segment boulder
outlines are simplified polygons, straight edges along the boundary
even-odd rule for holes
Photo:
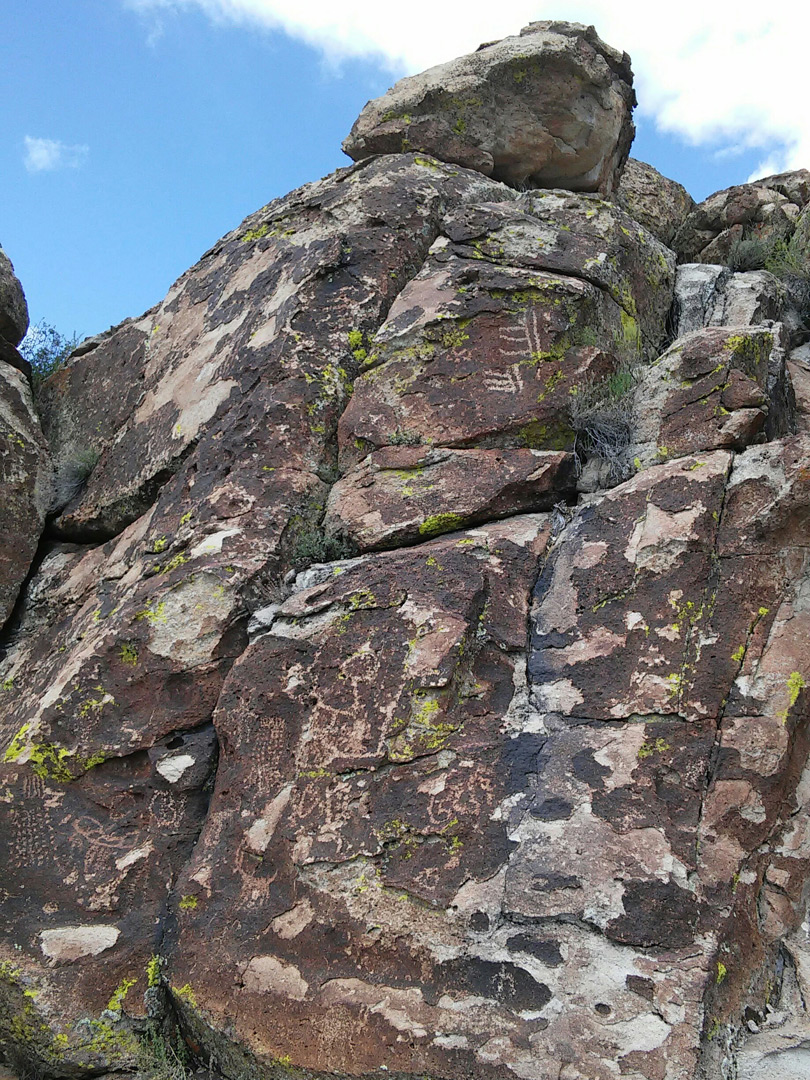
[[[651,166],[633,158],[629,158],[624,169],[615,198],[619,206],[664,244],[671,247],[673,238],[695,205],[694,200],[682,185],[664,176]]]
[[[399,81],[390,91],[365,105],[342,148],[356,161],[382,152],[423,151],[445,161],[475,169],[513,186],[556,187],[579,191],[599,191],[609,196],[615,188],[634,135],[631,112],[635,102],[629,58],[601,42],[593,28],[574,23],[548,21],[532,23],[515,36],[481,46],[478,51]]]
[[[28,381],[16,367],[0,362],[0,481],[2,492],[0,503],[0,627],[4,624],[12,612],[20,590],[30,569],[39,544],[51,495],[50,461],[34,406]]]
[[[453,242],[452,251],[465,258],[484,258],[503,265],[545,270],[583,278],[605,291],[638,325],[646,349],[654,353],[660,345],[673,295],[675,255],[621,209],[595,195],[557,191],[537,191],[524,193],[515,202],[492,205],[468,205],[447,216],[442,230]]]
[[[769,187],[780,193],[800,208],[807,206],[810,202],[810,170],[803,169],[772,175],[755,181],[757,185]]]
[[[4,251],[0,247],[0,338],[14,346],[18,345],[26,333],[29,323],[28,309],[21,283],[14,273],[13,265]]]
[[[480,172],[397,147],[265,206],[206,253],[156,308],[82,344],[44,387],[42,406],[56,465],[53,485],[24,375],[3,359],[6,487],[17,500],[3,524],[11,588],[0,654],[0,1062],[21,1077],[67,1080],[177,1072],[173,1047],[186,1045],[192,1070],[228,1079],[380,1076],[452,1080],[764,1077],[770,1064],[800,1068],[809,1025],[810,731],[810,442],[804,355],[778,320],[791,303],[771,274],[689,265],[678,276],[678,339],[660,355],[675,278],[672,253],[623,210],[589,192],[516,190]],[[606,109],[625,62],[586,30],[546,23],[520,38],[560,39],[559,55],[608,69]],[[804,180],[794,175],[755,185],[754,216],[799,217]],[[703,253],[746,201],[723,198]],[[514,84],[534,87],[535,68],[506,67]],[[54,520],[30,563],[47,501]]]

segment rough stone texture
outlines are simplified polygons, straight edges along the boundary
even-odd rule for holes
[[[774,1077],[804,1068],[808,1041],[810,826],[810,564],[810,437],[804,352],[777,321],[782,296],[770,276],[691,267],[680,273],[680,337],[659,357],[674,277],[672,255],[622,211],[583,194],[524,192],[422,156],[400,153],[342,171],[262,209],[207,253],[157,308],[84,345],[46,387],[45,410],[60,491],[91,450],[102,454],[87,483],[57,515],[0,646],[0,1061],[21,1077],[131,1076],[147,1021],[178,1025],[196,1066],[231,1080],[395,1075],[402,1080],[707,1080]],[[581,392],[621,393],[624,365],[637,367],[629,434],[635,474],[605,491],[607,461],[592,455],[578,504],[572,402]],[[787,217],[805,188],[797,175],[758,185]],[[2,364],[10,385],[28,393],[20,373]]]
[[[802,209],[810,203],[810,171],[806,169],[800,169],[795,171],[772,175],[756,181],[757,185],[768,187],[774,189]]]
[[[165,504],[167,536],[176,533],[180,517],[192,510],[195,531],[242,526],[256,514],[263,550],[272,552],[289,520],[289,495],[294,491],[303,518],[307,501],[319,497],[319,477],[334,465],[329,440],[346,399],[364,340],[373,333],[405,281],[419,268],[447,207],[464,198],[496,199],[509,191],[474,174],[418,163],[413,156],[399,156],[346,170],[265,207],[222,240],[173,286],[164,302],[141,319],[123,324],[50,380],[43,401],[45,425],[59,467],[87,449],[101,454],[81,497],[66,507],[55,526],[68,539],[107,539],[147,510],[162,486],[173,476],[172,493]]]
[[[0,500],[0,627],[4,624],[11,613],[21,587],[28,573],[40,539],[50,498],[50,462],[27,380],[19,370],[0,361],[0,486],[2,493]]]
[[[28,308],[22,286],[15,274],[13,266],[5,252],[0,247],[0,338],[16,347],[25,335],[29,324]]]
[[[786,336],[778,323],[773,327],[707,327],[680,338],[642,375],[636,396],[637,424],[635,454],[642,465],[703,450],[724,448],[740,450],[765,437],[766,424],[771,435],[784,435],[793,429],[792,397],[785,368]]]
[[[621,359],[637,357],[642,343],[638,323],[601,290],[584,281],[452,254],[447,240],[439,240],[420,274],[401,292],[372,343],[368,361],[372,367],[356,381],[353,396],[339,422],[340,463],[344,472],[372,450],[406,441],[444,447],[571,449],[575,440],[568,416],[571,390],[586,378],[607,375]]]
[[[735,326],[758,325],[770,320],[778,321],[783,316],[786,300],[785,289],[781,282],[767,271],[751,271],[735,274],[722,265],[700,263],[678,265],[675,285],[672,320],[675,337],[681,337],[705,326]]]
[[[665,177],[651,166],[631,157],[624,168],[616,196],[617,203],[632,217],[664,244],[670,246],[676,233],[695,206],[694,200],[682,185]]]
[[[764,240],[785,238],[791,235],[801,208],[777,189],[758,182],[754,184],[739,185],[716,193],[695,207],[674,236],[672,245],[681,262],[726,263],[735,242],[746,236],[753,236]]]
[[[610,193],[615,189],[634,135],[630,111],[635,103],[629,58],[603,43],[592,28],[570,22],[533,22],[516,36],[482,46],[478,51],[399,82],[383,96],[366,104],[342,147],[356,161],[375,154],[417,150],[480,171],[513,186],[528,185]]]
[[[797,424],[800,431],[810,431],[810,342],[791,351],[788,358],[787,367],[795,395]]]
[[[543,270],[580,277],[606,291],[630,318],[637,321],[644,343],[653,353],[661,342],[663,328],[673,299],[675,260],[671,252],[621,210],[596,196],[558,191],[524,193],[514,204],[464,207],[446,220],[444,230],[453,242],[453,252],[465,258],[482,258],[506,265]]]
[[[546,510],[574,490],[575,466],[572,454],[525,449],[448,450],[419,447],[390,446],[369,455],[331,489],[324,523],[327,533],[348,536],[362,551],[410,544],[465,525],[534,510]]]

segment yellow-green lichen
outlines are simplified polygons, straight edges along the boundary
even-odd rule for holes
[[[123,663],[129,666],[136,666],[138,662],[138,651],[136,645],[131,642],[123,642],[119,651],[119,657]]]
[[[162,980],[161,975],[162,960],[159,955],[153,954],[146,966],[147,987],[154,988],[160,985]]]
[[[653,742],[644,742],[638,751],[637,756],[640,760],[644,760],[649,757],[655,754],[660,754],[668,751],[672,748],[664,739],[659,737]]]
[[[145,620],[152,624],[162,624],[167,622],[167,616],[165,612],[165,602],[161,601],[152,605],[148,605],[134,616],[135,621],[140,621]]]
[[[419,527],[419,534],[423,537],[431,537],[435,536],[458,529],[464,524],[464,518],[458,514],[449,512],[428,517]]]
[[[264,237],[269,233],[270,227],[268,223],[264,223],[257,228],[252,230],[249,230],[241,236],[241,240],[244,242],[256,241]]]
[[[112,995],[107,1005],[108,1010],[114,1012],[121,1012],[124,1001],[129,991],[136,983],[138,979],[132,978],[130,979],[125,979],[118,985]]]
[[[190,984],[186,983],[181,987],[172,987],[172,991],[176,997],[187,1003],[194,1009],[198,1008],[196,997],[194,992]]]

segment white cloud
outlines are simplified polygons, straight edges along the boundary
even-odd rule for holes
[[[24,155],[23,159],[25,167],[30,173],[49,171],[64,168],[78,168],[84,163],[89,152],[89,147],[85,145],[67,145],[57,140],[42,138],[38,138],[26,135],[24,139]]]
[[[810,5],[793,1],[755,7],[736,0],[681,0],[677,5],[653,3],[649,0],[570,0],[564,5],[543,0],[505,0],[476,9],[466,0],[411,0],[403,6],[373,0],[302,0],[294,6],[287,0],[123,0],[128,6],[147,12],[201,8],[216,22],[249,22],[282,31],[322,50],[329,59],[374,58],[395,74],[412,73],[475,48],[482,41],[513,34],[532,19],[561,17],[594,24],[605,41],[632,54],[641,115],[654,121],[660,129],[707,147],[762,149],[761,171],[810,166],[810,115],[806,90],[807,42],[810,38]]]

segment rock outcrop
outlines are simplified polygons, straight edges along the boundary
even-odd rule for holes
[[[436,140],[404,153],[397,119],[362,121],[372,157],[264,207],[221,240],[150,311],[81,346],[39,394],[43,436],[22,373],[0,362],[10,404],[5,466],[25,473],[12,521],[28,520],[29,552],[12,565],[11,524],[3,526],[2,598],[13,610],[0,667],[0,1065],[51,1079],[142,1072],[146,1047],[173,1028],[197,1065],[227,1079],[392,1075],[447,1080],[708,1080],[736,1074],[762,1080],[801,1065],[810,1033],[807,882],[810,878],[810,563],[810,365],[794,288],[767,271],[684,263],[638,217],[669,239],[686,202],[667,182],[628,185],[618,204],[558,185],[612,188],[626,151],[630,67],[588,29],[536,23],[524,34],[449,67],[448,86],[466,70],[514,104],[488,135],[436,123],[435,102],[405,125]],[[509,140],[527,109],[551,132],[568,106],[554,78],[575,54],[609,117],[565,167],[520,164],[524,179],[554,186],[518,193],[488,147]],[[693,258],[704,255],[746,201],[796,222],[808,185],[789,173],[692,211],[679,228]],[[33,507],[47,471],[46,436],[57,478],[44,534]],[[519,49],[547,58],[516,79]],[[94,468],[71,487],[77,460]]]
[[[628,155],[634,132],[630,111],[635,104],[629,58],[602,42],[592,27],[563,22],[532,22],[517,36],[482,45],[477,52],[401,80],[383,96],[366,104],[344,143],[344,151],[356,161],[381,154],[420,150],[445,161],[476,170],[512,186],[560,187],[576,191],[599,191],[609,196],[615,188]]]
[[[14,273],[13,265],[4,251],[0,247],[0,338],[14,346],[18,345],[28,329],[28,309],[21,283]]]
[[[28,328],[28,312],[23,290],[5,253],[0,249],[0,483],[2,493],[0,504],[0,628],[10,616],[37,550],[51,496],[50,460],[34,407],[28,377],[28,366],[15,348]]]
[[[736,243],[751,236],[765,242],[788,238],[794,230],[801,211],[810,201],[810,171],[801,170],[795,173],[782,174],[717,192],[693,209],[675,234],[672,244],[681,261],[726,264]]]
[[[683,186],[665,177],[649,165],[630,157],[622,173],[616,199],[619,205],[631,216],[664,244],[671,245],[674,236],[695,206],[694,201]]]

